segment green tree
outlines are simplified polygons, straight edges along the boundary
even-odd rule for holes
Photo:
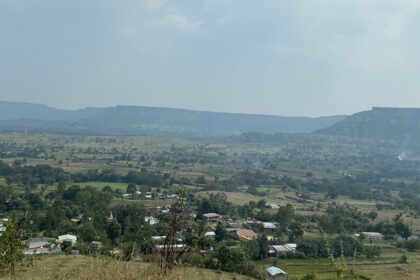
[[[286,205],[288,206],[281,206],[278,210],[275,216],[275,220],[279,223],[280,227],[281,230],[286,231],[293,220],[294,216],[294,210],[291,204]]]
[[[6,231],[1,234],[0,239],[0,270],[3,275],[7,276],[11,276],[15,275],[15,269],[16,265],[23,262],[24,256],[22,250],[22,244],[21,239],[27,224],[28,218],[28,212],[21,217],[16,218],[12,219],[5,223]]]
[[[121,235],[121,228],[120,224],[115,221],[113,221],[108,225],[107,230],[107,235],[111,240],[115,242],[117,238]]]
[[[227,238],[227,232],[224,226],[220,221],[217,225],[215,232],[215,240],[219,242]]]
[[[403,222],[403,220],[399,219],[395,222],[395,224],[394,225],[396,233],[401,235],[404,239],[409,239],[407,238],[411,236],[411,231],[408,225]]]
[[[127,189],[127,193],[132,194],[134,194],[137,190],[137,186],[134,184],[130,183],[129,185],[128,183]]]
[[[202,176],[197,177],[196,181],[194,181],[198,184],[207,184],[207,181],[205,177],[201,175]]]
[[[367,214],[367,215],[369,219],[374,220],[378,217],[378,213],[374,211],[372,211]]]
[[[262,259],[267,257],[269,249],[268,240],[265,234],[263,234],[259,236],[257,240],[258,241],[259,249],[259,258]]]
[[[317,279],[316,274],[312,273],[308,273],[310,274],[307,274],[300,279],[302,280],[315,280]]]
[[[380,256],[382,251],[380,247],[375,245],[376,246],[365,246],[364,249],[365,254],[367,258],[372,259],[375,257],[379,257]]]
[[[289,241],[290,242],[294,242],[299,239],[303,237],[304,231],[300,223],[295,222],[290,225],[288,233]]]
[[[254,260],[256,260],[260,259],[260,250],[259,241],[257,240],[251,240],[247,242],[246,242],[244,246],[245,251],[250,258]]]

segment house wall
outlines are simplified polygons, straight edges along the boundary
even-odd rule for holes
[[[280,274],[275,276],[269,277],[269,279],[276,280],[288,280],[289,278],[287,274]]]

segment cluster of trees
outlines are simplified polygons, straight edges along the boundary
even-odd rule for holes
[[[355,208],[347,205],[338,205],[330,204],[326,210],[325,214],[317,217],[319,226],[322,231],[329,234],[333,234],[354,233],[363,230],[366,225],[369,224],[369,220],[368,215],[362,213]]]
[[[333,257],[345,256],[349,257],[360,256],[365,256],[369,258],[380,256],[381,252],[381,247],[374,245],[368,245],[364,246],[361,241],[353,236],[341,235],[333,239],[305,239],[301,241],[298,245],[297,249],[307,257],[318,258],[327,258],[331,253]]]
[[[24,186],[35,187],[39,184],[52,184],[56,182],[65,181],[70,179],[70,174],[65,173],[62,169],[58,168],[53,168],[48,165],[24,165],[22,166],[18,164],[10,165],[0,160],[0,176],[4,177],[8,185],[13,183]]]
[[[409,240],[405,241],[402,241],[398,243],[397,244],[398,247],[407,249],[407,250],[412,252],[420,250],[420,240]]]
[[[79,183],[91,181],[112,182],[120,182],[151,186],[152,187],[161,187],[170,182],[170,173],[150,172],[143,168],[140,172],[136,171],[130,171],[125,176],[113,169],[93,170],[89,170],[85,172],[69,173],[60,168],[54,168],[48,165],[22,165],[23,162],[16,162],[16,164],[10,165],[0,160],[0,176],[4,177],[8,185],[12,184],[35,188],[40,184],[47,185],[51,185],[57,182],[67,182],[72,181],[76,183]]]

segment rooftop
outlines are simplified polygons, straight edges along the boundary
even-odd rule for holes
[[[242,229],[238,230],[238,232],[239,235],[251,238],[253,238],[257,237],[257,232],[256,234],[253,230],[247,229]]]
[[[287,274],[286,272],[279,268],[273,266],[268,268],[267,267],[266,272],[271,276],[275,276],[281,274]]]
[[[213,218],[220,217],[220,215],[216,213],[207,213],[202,215],[208,218]]]

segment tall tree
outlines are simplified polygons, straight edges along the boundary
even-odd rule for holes
[[[0,237],[0,269],[1,273],[5,276],[15,276],[15,271],[16,265],[23,262],[24,256],[22,249],[22,244],[21,240],[28,222],[29,214],[26,212],[23,216],[11,219],[5,223],[6,230]]]

